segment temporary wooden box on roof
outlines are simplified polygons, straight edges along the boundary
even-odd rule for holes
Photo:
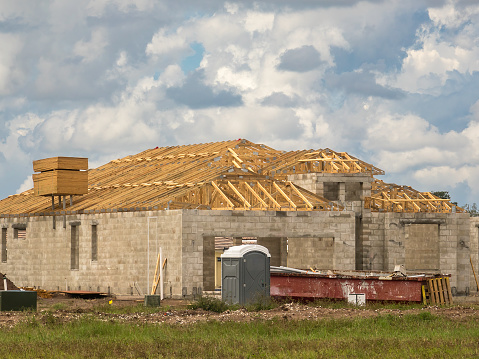
[[[33,174],[34,190],[34,194],[38,196],[63,195],[80,195],[88,193],[88,172],[84,171],[62,170],[53,170],[51,171],[44,172],[37,174]]]
[[[88,193],[88,172],[80,170],[88,170],[88,158],[70,157],[54,157],[38,160],[33,162],[33,168],[35,172],[42,172],[38,174],[33,174],[34,190],[34,194],[38,196],[63,195],[80,195]]]
[[[88,169],[88,158],[72,157],[53,157],[50,158],[33,161],[33,168],[34,172],[42,172],[54,170],[76,170],[76,171]]]

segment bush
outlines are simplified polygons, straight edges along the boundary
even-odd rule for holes
[[[275,308],[279,305],[277,303],[270,298],[272,297],[261,295],[263,296],[258,296],[251,302],[245,305],[245,309],[248,311],[253,311],[270,310]]]
[[[201,309],[218,313],[221,313],[229,309],[227,304],[221,300],[216,298],[205,296],[200,296],[196,301],[188,306],[189,309]]]

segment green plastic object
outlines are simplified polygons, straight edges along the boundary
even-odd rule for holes
[[[0,311],[17,311],[30,310],[37,311],[37,293],[33,291],[11,290],[4,291],[0,291]]]
[[[145,306],[154,307],[159,307],[161,303],[161,296],[159,295],[145,295],[145,300],[144,302]]]

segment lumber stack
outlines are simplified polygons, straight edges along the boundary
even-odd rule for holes
[[[68,157],[55,157],[33,161],[33,171],[41,173],[33,174],[34,190],[34,194],[38,196],[67,195],[80,195],[88,193],[88,172],[85,171],[88,169],[88,158]]]

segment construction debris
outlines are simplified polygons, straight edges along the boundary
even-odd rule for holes
[[[19,289],[11,280],[7,278],[6,274],[4,274],[0,273],[0,290],[17,290]],[[5,280],[7,283],[7,288],[5,288],[5,284],[4,286]]]

